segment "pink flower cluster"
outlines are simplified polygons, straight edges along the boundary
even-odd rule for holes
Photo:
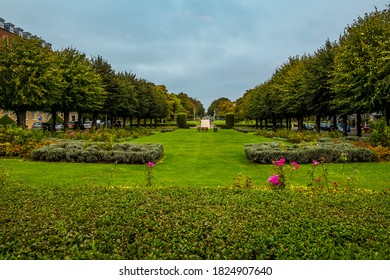
[[[279,180],[279,176],[276,174],[275,174],[271,176],[270,177],[268,180],[268,182],[276,186],[280,186],[281,182]]]
[[[279,160],[275,160],[274,159],[273,164],[279,166],[277,167],[281,167],[286,163],[286,159],[284,157]],[[291,161],[291,165],[297,170],[299,169],[299,164],[297,162],[293,161],[292,163]]]
[[[281,158],[278,162],[278,160],[273,161],[273,164],[277,165],[279,167],[283,166],[286,161],[286,159],[285,158]]]
[[[155,162],[148,162],[147,166],[151,168],[152,166],[153,168],[155,164],[153,163]]]

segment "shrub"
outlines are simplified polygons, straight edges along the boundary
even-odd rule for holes
[[[380,146],[389,147],[390,145],[390,128],[387,124],[385,118],[381,118],[380,120],[374,123],[372,123],[371,128],[371,135],[370,137],[372,145],[376,146]]]
[[[186,128],[187,124],[187,114],[185,113],[178,113],[177,116],[177,124],[178,128]]]
[[[0,118],[0,125],[5,125],[16,124],[16,122],[11,118],[7,115],[4,115],[4,116]]]
[[[34,150],[31,154],[32,159],[36,160],[57,162],[61,161],[72,162],[84,162],[88,163],[99,162],[109,162],[133,164],[140,164],[158,160],[163,154],[163,148],[161,144],[114,144],[114,145],[104,142],[94,142],[72,141],[53,145],[47,146]]]
[[[353,191],[349,194],[280,192],[272,192],[232,188],[176,187],[162,188],[119,187],[113,188],[93,186],[61,186],[17,187],[8,185],[3,187],[0,202],[1,231],[0,238],[0,259],[75,259],[106,260],[110,259],[135,260],[163,259],[167,260],[192,259],[215,260],[224,259],[239,260],[305,260],[309,259],[322,260],[388,260],[390,255],[390,242],[388,230],[390,226],[390,192],[370,193]]]
[[[320,136],[320,135],[317,134],[310,131],[299,131],[291,130],[281,129],[276,131],[272,130],[259,130],[256,132],[256,136],[257,135],[269,138],[286,140],[293,143],[310,142],[317,141]]]
[[[248,160],[255,163],[271,163],[276,159],[284,157],[289,162],[296,161],[300,163],[311,163],[314,159],[325,158],[326,162],[340,163],[345,161],[341,158],[342,153],[347,156],[347,162],[368,162],[372,160],[372,152],[367,148],[363,148],[357,147],[349,143],[319,143],[315,145],[309,145],[305,144],[290,146],[286,146],[276,142],[271,143],[253,144],[245,144],[245,153]]]
[[[47,141],[42,141],[43,134],[39,132],[32,130],[25,130],[15,125],[7,125],[5,126],[0,126],[0,156],[15,157],[26,157],[30,155],[33,150],[50,142]]]
[[[233,113],[229,113],[225,115],[226,124],[226,128],[229,129],[233,128],[234,126],[234,115]]]

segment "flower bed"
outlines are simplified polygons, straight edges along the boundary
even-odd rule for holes
[[[162,157],[163,153],[163,148],[161,144],[112,144],[104,142],[97,142],[93,143],[80,141],[71,141],[43,147],[35,150],[31,153],[32,160],[48,161],[52,161],[56,162],[60,161],[71,162],[86,162],[90,163],[95,162],[113,162],[117,163],[138,164],[153,162]]]
[[[372,159],[372,152],[367,148],[357,147],[349,143],[329,143],[331,142],[318,143],[314,145],[306,144],[287,146],[277,142],[271,142],[273,143],[251,144],[245,144],[245,153],[248,160],[255,163],[271,163],[278,158],[284,158],[289,162],[296,161],[300,163],[310,163],[317,159],[323,158],[325,162],[331,162],[335,163],[346,162],[370,162]]]

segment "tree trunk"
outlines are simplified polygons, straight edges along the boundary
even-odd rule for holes
[[[127,117],[125,116],[123,116],[123,127],[124,129],[126,125]]]
[[[51,110],[51,115],[52,125],[50,130],[54,132],[56,131],[55,128],[56,123],[57,119],[57,111],[53,110],[52,112]]]
[[[92,118],[92,126],[93,128],[97,128],[97,114],[98,116],[97,112],[94,112]]]
[[[276,117],[274,117],[272,118],[272,122],[273,130],[276,131],[277,130],[277,126],[276,128],[277,124],[277,120]]]
[[[348,118],[348,117],[345,113],[342,117],[343,121],[343,136],[348,136],[347,130]],[[336,128],[337,130],[337,125]]]
[[[64,111],[64,131],[66,132],[68,130],[69,118],[69,111],[65,110],[67,111]]]
[[[337,115],[334,115],[333,118],[333,124],[336,129],[338,128],[338,122]]]
[[[21,126],[24,129],[26,129],[26,111],[24,110],[20,110],[22,111],[17,111],[15,112],[17,117],[17,125]]]
[[[316,130],[319,134],[320,130],[321,121],[321,117],[320,115],[316,115],[316,123],[315,128],[316,126]]]
[[[360,137],[362,136],[362,117],[360,112],[357,112],[357,136]]]

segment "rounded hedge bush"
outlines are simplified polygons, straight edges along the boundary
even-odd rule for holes
[[[187,114],[185,113],[181,113],[177,114],[177,124],[178,128],[186,128],[187,124]]]
[[[234,126],[234,115],[233,113],[229,113],[225,115],[226,123],[226,128],[229,129],[233,128]]]

